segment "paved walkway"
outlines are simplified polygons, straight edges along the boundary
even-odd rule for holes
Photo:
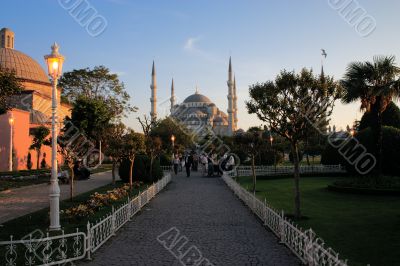
[[[38,184],[40,185],[28,186],[0,192],[0,224],[13,219],[47,207],[49,206],[49,200],[48,196],[49,186],[48,184]],[[105,185],[110,183],[112,179],[111,175],[111,171],[104,172],[95,174],[88,180],[77,181],[75,184],[75,195],[83,193]],[[61,191],[61,199],[68,199],[70,194],[69,185],[60,185]]]
[[[188,179],[181,174],[174,177],[171,184],[146,206],[144,210],[118,231],[116,236],[110,240],[93,255],[94,259],[90,262],[81,262],[85,265],[108,266],[116,265],[120,266],[129,265],[194,265],[189,263],[180,263],[173,254],[178,255],[183,253],[193,245],[198,248],[204,258],[208,259],[213,264],[207,264],[205,259],[201,265],[282,265],[286,266],[299,265],[299,261],[283,246],[278,244],[276,237],[264,228],[261,223],[234,195],[220,178],[202,178],[197,174]],[[180,251],[176,248],[170,251],[157,241],[157,237],[171,228],[175,228],[161,238],[169,245],[179,230],[179,237],[187,237],[187,243],[183,245]],[[184,243],[178,241],[177,247]]]

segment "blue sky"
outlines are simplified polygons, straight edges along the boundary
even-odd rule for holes
[[[179,101],[193,93],[197,84],[201,93],[210,97],[224,112],[227,108],[227,77],[228,59],[231,54],[238,85],[239,126],[246,129],[250,126],[262,124],[254,115],[248,115],[244,104],[248,97],[249,84],[271,80],[283,69],[299,71],[302,67],[312,68],[319,73],[321,65],[321,48],[326,49],[328,56],[324,63],[325,73],[341,79],[349,62],[361,60],[371,60],[374,55],[394,55],[400,60],[398,27],[400,23],[400,2],[396,0],[375,1],[371,0],[306,0],[302,1],[232,0],[167,0],[92,0],[88,1],[107,22],[107,27],[101,35],[93,38],[58,2],[77,2],[82,0],[15,0],[2,2],[0,26],[12,28],[16,35],[15,48],[26,53],[43,64],[43,55],[49,53],[52,42],[57,41],[61,47],[61,51],[66,57],[65,70],[104,65],[119,74],[132,98],[132,104],[140,108],[138,113],[131,114],[126,120],[127,125],[140,130],[135,118],[150,111],[150,75],[152,59],[156,61],[158,80],[158,101],[168,100],[171,80],[174,76],[176,95]],[[363,37],[329,4],[340,1],[351,2],[363,8],[376,22],[376,28],[368,37]],[[344,105],[337,103],[331,122],[343,128],[362,115],[358,111],[358,104]]]

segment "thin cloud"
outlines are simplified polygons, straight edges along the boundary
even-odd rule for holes
[[[187,51],[194,52],[192,51],[199,52],[200,52],[200,50],[197,46],[197,44],[200,40],[201,38],[200,36],[198,37],[191,37],[187,39],[184,45],[184,50]]]

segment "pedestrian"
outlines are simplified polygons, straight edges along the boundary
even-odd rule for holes
[[[180,162],[179,167],[179,172],[182,172],[182,166],[184,162],[184,161],[183,157],[181,153],[179,153],[179,158]]]
[[[202,154],[201,158],[201,162],[203,166],[203,175],[206,176],[208,171],[208,161],[207,156],[206,154]]]
[[[185,158],[185,165],[187,177],[190,177],[190,173],[191,167],[193,163],[193,158],[192,154],[188,154]]]
[[[179,174],[178,173],[179,166],[181,162],[180,163],[179,155],[177,154],[175,154],[173,161],[173,166],[175,175]]]

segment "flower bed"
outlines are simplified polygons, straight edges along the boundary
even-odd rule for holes
[[[86,202],[80,204],[61,211],[61,214],[65,214],[67,218],[72,219],[76,219],[78,220],[88,216],[92,215],[96,212],[103,207],[112,206],[113,203],[122,200],[130,195],[129,191],[130,189],[129,185],[126,184],[120,187],[110,190],[105,193],[100,193],[96,192],[90,196]],[[139,187],[144,183],[140,182],[135,182],[133,187]]]

